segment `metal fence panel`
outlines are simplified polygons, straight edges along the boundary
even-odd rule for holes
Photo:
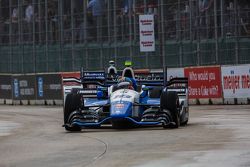
[[[34,73],[43,72],[76,71],[82,66],[86,69],[93,70],[100,70],[105,68],[109,60],[114,60],[119,68],[123,67],[124,61],[128,59],[134,61],[134,68],[162,68],[163,63],[170,67],[176,67],[217,64],[245,64],[250,62],[250,57],[248,53],[250,49],[250,1],[242,1],[238,0],[230,1],[222,0],[218,1],[166,0],[135,0],[124,4],[125,0],[117,0],[99,1],[102,8],[99,13],[92,8],[88,6],[88,0],[81,1],[77,0],[65,1],[55,0],[51,1],[31,0],[5,0],[0,2],[0,73]],[[139,15],[150,14],[154,15],[156,47],[156,52],[142,53],[139,49]],[[30,8],[33,12],[27,14]]]

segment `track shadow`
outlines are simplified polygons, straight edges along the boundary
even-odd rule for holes
[[[97,128],[92,127],[90,128],[84,128],[80,131],[76,132],[69,132],[65,131],[65,133],[94,133],[111,132],[127,132],[132,131],[130,132],[141,131],[149,131],[149,132],[153,130],[156,131],[164,131],[181,130],[187,128],[190,126],[194,126],[198,125],[195,123],[191,123],[193,124],[188,125],[190,124],[183,126],[178,127],[180,128],[164,128],[161,126],[148,126],[138,127],[122,128],[116,129],[111,126],[112,125],[107,125]]]

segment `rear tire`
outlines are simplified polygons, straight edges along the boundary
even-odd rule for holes
[[[182,126],[186,126],[188,124],[188,120],[180,124]]]
[[[160,105],[162,110],[165,109],[169,110],[171,113],[173,121],[175,124],[174,128],[178,128],[180,126],[179,109],[178,111],[179,105],[179,100],[177,92],[173,91],[168,91],[170,92],[165,91],[163,92],[162,92],[160,100]]]
[[[66,96],[66,97],[64,109],[64,118],[65,130],[70,131],[81,131],[81,128],[77,126],[72,126],[74,127],[68,126],[69,124],[70,126],[71,122],[69,122],[69,118],[70,114],[76,110],[79,110],[77,109],[81,108],[81,96],[79,94],[75,94],[71,93]]]
[[[187,108],[185,108],[182,106],[181,110],[180,108],[180,113],[182,113],[181,117],[180,115],[180,121],[181,119],[180,124],[182,126],[186,126],[188,124],[189,118],[189,112]]]

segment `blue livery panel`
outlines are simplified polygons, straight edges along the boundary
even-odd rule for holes
[[[122,102],[118,101],[120,102],[115,102],[111,103],[111,111],[110,116],[113,118],[121,118],[128,117],[132,115],[132,104],[131,102],[121,101]]]

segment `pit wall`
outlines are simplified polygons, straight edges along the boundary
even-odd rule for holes
[[[175,68],[168,68],[168,79],[175,77],[189,77],[189,83],[188,89],[189,95],[189,103],[193,105],[232,104],[250,104],[250,64],[243,64],[245,65],[229,66],[203,66],[197,67]],[[80,76],[79,72],[71,72],[69,73],[37,74],[18,75],[0,74],[0,104],[17,105],[63,105],[63,87],[62,78],[71,76],[76,77]],[[162,72],[162,70],[152,70],[144,69],[142,70],[135,70],[135,73],[139,73]]]

